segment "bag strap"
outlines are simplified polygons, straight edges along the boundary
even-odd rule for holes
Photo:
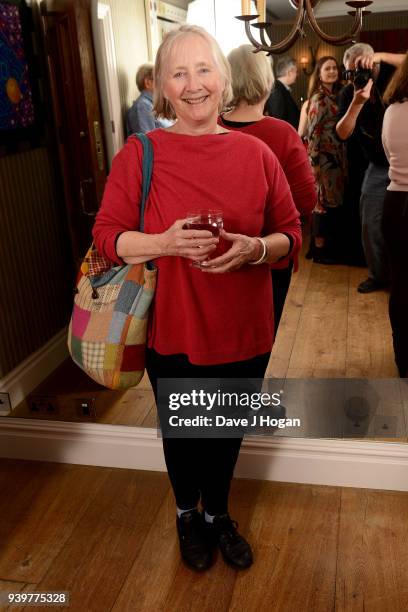
[[[142,197],[140,211],[140,218],[139,231],[144,233],[144,218],[146,203],[149,195],[151,183],[153,167],[153,160],[154,156],[153,151],[153,147],[150,139],[143,133],[134,133],[133,135],[139,139],[142,144],[143,148],[142,173]]]

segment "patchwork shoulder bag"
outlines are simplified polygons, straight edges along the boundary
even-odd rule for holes
[[[68,346],[72,359],[87,375],[100,384],[111,389],[126,389],[136,386],[143,376],[145,364],[145,353],[149,310],[155,291],[157,270],[152,262],[113,266],[111,261],[101,257],[93,243],[86,255],[78,275],[73,309],[68,334]],[[153,147],[148,137],[143,134],[135,134],[143,144],[142,193],[139,231],[144,232],[144,217],[146,202],[149,194],[153,164]]]

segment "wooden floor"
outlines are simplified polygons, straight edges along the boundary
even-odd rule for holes
[[[342,266],[326,266],[313,263],[301,257],[299,273],[294,274],[266,376],[281,378],[393,378],[398,375],[394,362],[388,313],[388,294],[384,291],[363,295],[356,291],[357,284],[367,276],[367,269]],[[31,418],[84,421],[150,427],[156,427],[156,413],[153,396],[147,376],[136,389],[123,393],[104,390],[89,379],[68,359],[56,372],[34,391],[33,396],[43,401],[39,412],[32,412],[30,399],[16,408],[12,415]],[[94,414],[83,416],[80,404],[83,398],[94,399]],[[48,403],[52,405],[53,411],[46,410]]]
[[[302,257],[299,272],[294,274],[268,369],[267,375],[280,378],[391,378],[398,377],[393,354],[391,330],[388,315],[388,292],[382,291],[361,295],[356,289],[359,283],[367,277],[367,269],[344,266],[328,266],[312,263]]]
[[[203,574],[195,574],[180,562],[175,525],[175,507],[166,474],[162,473],[0,459],[0,591],[70,591],[72,611],[189,612],[275,612],[405,612],[408,608],[408,521],[408,493],[264,482],[252,480],[234,480],[231,498],[231,514],[253,546],[256,563],[246,572],[237,572],[226,566],[220,557],[213,568]]]

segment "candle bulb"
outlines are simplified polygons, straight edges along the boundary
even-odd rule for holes
[[[258,18],[258,22],[265,22],[266,20],[266,1],[264,0],[257,0],[257,12],[259,16]]]
[[[250,15],[250,8],[251,0],[241,0],[241,13],[243,16],[246,15]]]

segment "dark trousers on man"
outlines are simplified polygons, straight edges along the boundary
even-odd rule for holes
[[[362,228],[362,240],[365,256],[369,271],[369,277],[375,280],[377,283],[386,285],[389,280],[389,269],[382,228],[382,221],[384,206],[384,201],[387,191],[387,187],[389,183],[388,172],[388,167],[370,163],[366,171],[362,187],[360,202],[360,212]]]
[[[392,328],[395,359],[401,377],[408,377],[408,192],[387,191],[384,207],[383,226],[384,237],[389,257],[391,272],[391,282],[389,306],[389,315]]]
[[[166,465],[178,508],[187,510],[196,506],[200,499],[203,507],[210,515],[225,514],[228,510],[228,497],[233,473],[243,438],[167,438],[163,437],[163,447]],[[216,378],[235,379],[244,378],[263,379],[269,360],[270,352],[248,360],[220,365],[202,366],[191,364],[185,355],[162,355],[149,348],[146,355],[146,367],[157,403],[157,384],[159,378]]]

